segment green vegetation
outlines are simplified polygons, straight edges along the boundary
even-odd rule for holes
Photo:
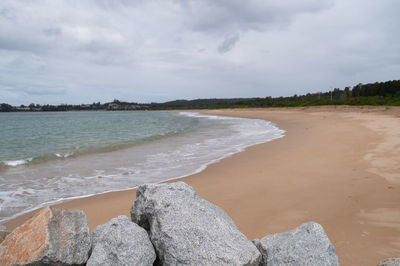
[[[343,90],[337,89],[337,88],[332,91],[321,93],[315,93],[298,96],[271,98],[271,97],[251,99],[250,100],[237,103],[236,105],[244,107],[294,107],[328,105],[366,105],[377,106],[381,105],[392,106],[400,106],[400,80],[395,81],[390,81],[378,83],[364,84],[359,84],[353,87],[354,88],[347,87]]]
[[[360,106],[364,105],[379,106],[400,106],[400,80],[394,80],[392,81],[371,83],[369,84],[359,84],[351,88],[347,87],[342,90],[337,88],[327,92],[309,93],[305,95],[296,95],[288,97],[282,97],[248,98],[214,99],[178,100],[162,103],[153,103],[145,104],[125,102],[114,100],[113,102],[101,104],[100,102],[91,104],[71,105],[66,104],[58,105],[45,105],[31,104],[27,106],[22,105],[18,107],[12,106],[6,103],[0,104],[0,112],[27,111],[68,111],[91,110],[107,110],[111,111],[122,110],[161,110],[208,109],[231,108],[275,107],[298,107],[309,106],[332,105],[355,105]]]
[[[377,106],[400,106],[400,97],[395,98],[391,97],[373,96],[362,96],[358,97],[344,100],[333,99],[331,100],[325,99],[317,99],[302,101],[290,100],[286,99],[279,101],[274,100],[272,101],[265,101],[264,99],[258,100],[252,100],[236,104],[237,107],[301,107],[310,106],[333,105],[347,105],[360,106],[364,105]]]

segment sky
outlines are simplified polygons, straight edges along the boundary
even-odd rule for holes
[[[0,0],[0,101],[15,105],[35,103],[47,104],[107,102],[116,99],[140,103],[161,102],[178,99],[286,96],[322,91],[364,83],[400,79],[400,0],[367,1],[361,0],[136,0]]]

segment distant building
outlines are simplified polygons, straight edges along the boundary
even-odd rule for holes
[[[16,109],[20,111],[30,111],[31,110],[30,107],[17,107]]]
[[[110,110],[118,110],[119,109],[119,105],[115,103],[112,103],[108,104],[108,105],[107,109]]]

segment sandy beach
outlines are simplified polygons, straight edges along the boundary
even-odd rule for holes
[[[265,109],[209,110],[204,113],[232,116],[263,119],[274,122],[280,128],[286,130],[285,137],[267,143],[256,145],[210,166],[200,173],[180,179],[193,187],[199,195],[224,209],[240,229],[249,239],[260,238],[266,235],[290,230],[304,222],[315,221],[323,225],[337,252],[341,265],[375,265],[384,258],[400,256],[400,108],[370,107],[331,107]],[[62,203],[58,207],[85,210],[91,230],[112,218],[122,214],[129,216],[130,207],[135,197],[135,190],[108,193]],[[8,229],[14,228],[34,214],[28,213],[6,223]]]

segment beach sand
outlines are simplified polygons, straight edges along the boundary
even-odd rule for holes
[[[375,265],[381,260],[388,257],[400,257],[400,109],[380,107],[331,107],[215,110],[205,111],[205,113],[232,116],[265,119],[276,123],[278,127],[287,131],[285,137],[267,143],[256,145],[210,166],[200,173],[179,180],[183,181],[194,187],[199,195],[224,209],[240,229],[249,239],[260,238],[266,235],[290,230],[304,222],[313,221],[322,224],[335,247],[341,265]],[[135,196],[135,190],[108,193],[63,203],[56,206],[73,209],[83,209],[86,213],[91,230],[112,218],[122,214],[129,216],[129,211]],[[28,213],[6,223],[8,230],[13,228],[34,214]]]

